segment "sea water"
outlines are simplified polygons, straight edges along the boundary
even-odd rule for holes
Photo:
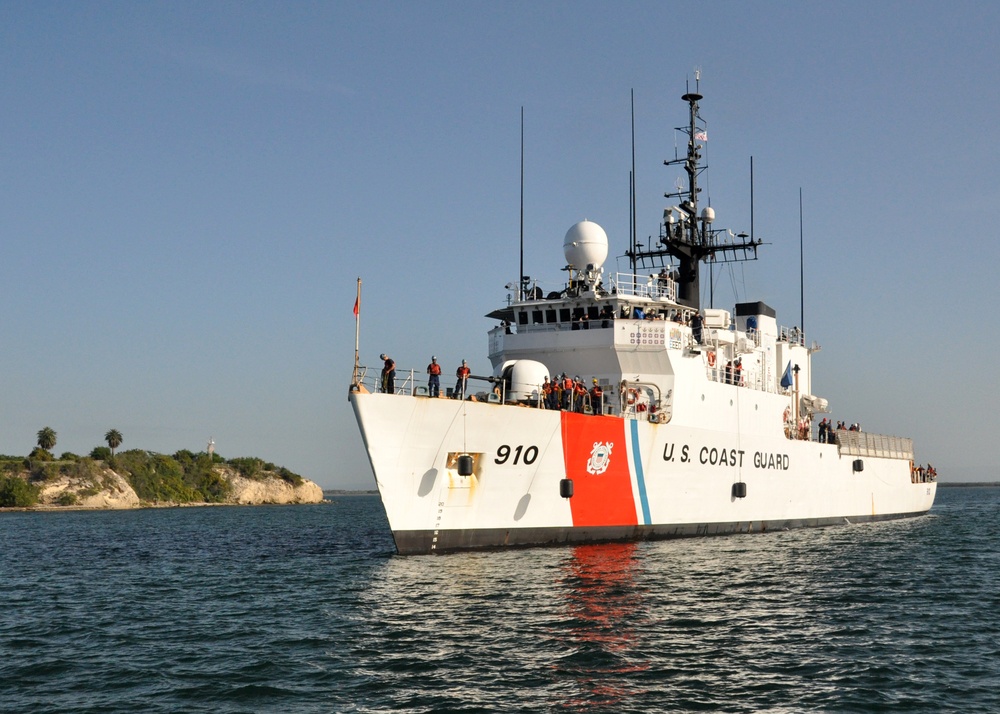
[[[379,502],[375,496],[337,496],[332,503],[312,506],[181,508],[116,512],[0,513],[0,711],[5,712],[550,712],[799,712],[1000,712],[1000,488],[941,488],[931,514],[905,521],[659,542],[397,557]]]

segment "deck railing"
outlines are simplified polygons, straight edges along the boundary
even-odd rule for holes
[[[676,302],[677,286],[676,282],[670,278],[657,275],[643,275],[618,272],[612,278],[612,285],[617,295],[629,297],[658,298],[664,298],[672,302]]]
[[[858,431],[842,430],[835,430],[835,434],[840,453],[855,456],[869,456],[913,460],[913,444],[910,438],[892,436]]]

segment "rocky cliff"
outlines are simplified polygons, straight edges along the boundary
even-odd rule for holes
[[[38,506],[50,508],[61,507],[119,509],[176,505],[172,500],[142,501],[126,476],[116,472],[100,462],[93,462],[93,466],[84,473],[57,473],[36,484],[38,488]],[[224,463],[211,468],[221,481],[228,483],[225,493],[216,503],[249,505],[318,503],[323,501],[322,489],[314,482],[303,478],[294,483],[273,472],[262,471],[249,478],[242,475],[234,468]],[[185,501],[183,505],[200,505],[202,501]],[[30,480],[29,471],[17,475]]]

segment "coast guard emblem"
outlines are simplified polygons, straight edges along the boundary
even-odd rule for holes
[[[603,474],[609,468],[612,442],[595,442],[586,469],[588,473],[595,475]]]

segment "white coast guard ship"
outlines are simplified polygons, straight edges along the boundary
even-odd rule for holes
[[[755,259],[760,240],[713,228],[713,209],[698,210],[700,151],[704,137],[698,93],[688,93],[687,155],[664,163],[684,166],[688,188],[666,196],[678,202],[665,211],[658,244],[644,247],[633,239],[627,252],[631,273],[607,273],[608,237],[597,224],[585,221],[571,227],[563,242],[569,278],[561,290],[546,294],[523,279],[513,289],[506,305],[487,316],[500,322],[488,335],[493,375],[470,380],[468,395],[430,397],[425,386],[401,378],[396,393],[382,393],[376,376],[357,364],[349,394],[398,552],[408,554],[513,546],[631,540],[761,531],[901,518],[926,513],[933,504],[937,484],[914,467],[911,439],[856,431],[816,432],[816,422],[828,409],[826,400],[812,394],[812,353],[799,330],[779,328],[773,308],[761,302],[738,303],[733,311],[700,307],[699,264]],[[565,408],[546,397],[546,380],[561,381],[564,375],[600,385],[604,397],[574,394]]]

